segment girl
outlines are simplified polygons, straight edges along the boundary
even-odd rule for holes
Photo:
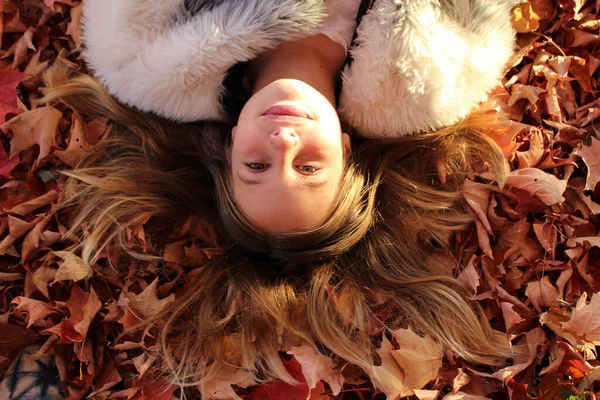
[[[394,313],[380,316],[378,329],[410,322],[468,361],[494,363],[509,354],[478,309],[473,308],[439,256],[450,247],[452,234],[472,222],[458,190],[469,172],[491,167],[501,181],[506,165],[496,146],[478,131],[495,120],[479,112],[461,123],[432,133],[406,135],[452,123],[469,111],[497,77],[513,46],[507,4],[474,0],[433,2],[380,0],[362,3],[351,59],[343,68],[339,112],[364,137],[389,136],[394,139],[355,141],[352,151],[332,111],[335,102],[334,77],[343,60],[343,48],[327,34],[287,43],[310,33],[321,17],[320,1],[228,1],[215,2],[93,1],[86,2],[86,55],[102,84],[88,76],[70,77],[58,68],[49,73],[47,100],[61,100],[89,117],[108,117],[113,123],[112,135],[93,149],[70,175],[67,193],[78,209],[71,228],[83,236],[82,257],[90,263],[111,242],[135,254],[124,229],[154,216],[148,226],[161,228],[196,212],[216,210],[219,214],[220,237],[228,252],[203,266],[163,317],[162,352],[166,367],[181,386],[207,383],[227,365],[227,341],[236,333],[241,346],[239,366],[259,380],[275,378],[293,382],[277,354],[302,341],[371,372],[373,346],[371,317],[380,305],[393,305]],[[237,119],[226,116],[235,109],[235,92],[225,90],[244,85],[242,77],[248,77],[252,95]],[[492,70],[481,70],[475,66],[488,49]],[[311,172],[323,165],[327,174],[322,184]],[[272,153],[255,156],[255,142]],[[306,178],[292,179],[295,173],[310,173]],[[466,72],[473,84],[459,78]],[[237,64],[254,58],[252,65]],[[180,123],[205,119],[213,122]],[[311,157],[322,157],[315,166]]]
[[[348,190],[342,177],[348,175],[349,137],[342,133],[336,109],[335,83],[343,67],[338,109],[343,120],[351,125],[362,137],[397,137],[447,126],[466,116],[496,83],[513,51],[514,35],[509,18],[510,1],[465,0],[433,2],[429,0],[329,1],[262,0],[244,1],[95,1],[86,2],[84,16],[85,58],[109,92],[125,104],[179,122],[214,120],[235,123],[227,151],[228,160],[224,188],[230,195],[222,210],[222,220],[233,219],[225,226],[244,227],[250,236],[261,238],[325,229]],[[350,49],[350,57],[345,66],[346,50]],[[249,99],[240,92],[246,86]],[[242,96],[242,111],[236,102]],[[235,238],[241,232],[230,232]]]

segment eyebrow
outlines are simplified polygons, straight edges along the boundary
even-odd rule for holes
[[[315,181],[310,180],[306,180],[302,182],[306,186],[314,189],[315,188],[319,188],[327,184],[329,182],[325,180]],[[244,183],[250,185],[258,185],[262,183],[263,183],[264,179],[263,178],[255,179],[250,179],[243,177],[238,171],[238,178]]]

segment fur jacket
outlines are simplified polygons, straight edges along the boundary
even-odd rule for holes
[[[204,120],[235,120],[225,111],[224,100],[233,89],[226,84],[233,68],[284,42],[312,35],[327,14],[323,0],[85,0],[83,18],[84,57],[96,76],[113,96],[128,105],[180,122]],[[480,103],[497,83],[513,54],[515,34],[510,21],[510,9],[520,0],[364,0],[357,18],[358,24],[343,72],[338,111],[341,118],[364,137],[393,137],[427,131],[454,123],[465,116]]]

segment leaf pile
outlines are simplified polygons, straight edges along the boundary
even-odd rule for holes
[[[600,116],[600,100],[597,95],[600,60],[600,0],[530,0],[514,9],[514,24],[519,33],[520,52],[494,96],[509,114],[512,123],[491,133],[503,149],[513,169],[504,187],[499,187],[490,176],[467,181],[462,191],[477,220],[472,229],[458,234],[455,254],[457,278],[471,293],[495,328],[508,334],[513,344],[525,350],[511,365],[493,368],[470,365],[450,353],[443,354],[431,339],[405,328],[380,335],[379,363],[370,377],[351,365],[340,366],[306,346],[291,348],[282,358],[291,375],[304,384],[295,387],[276,382],[258,385],[242,370],[232,368],[200,388],[205,398],[341,399],[400,398],[461,400],[478,399],[596,399],[600,394],[600,293],[600,133],[594,126]],[[69,399],[178,399],[180,391],[155,374],[151,350],[157,348],[154,333],[139,327],[138,323],[157,314],[174,300],[181,282],[194,274],[194,268],[218,251],[213,228],[200,219],[191,218],[168,245],[159,249],[144,232],[144,224],[130,228],[130,238],[151,254],[163,254],[161,261],[131,261],[128,274],[119,276],[103,265],[117,257],[110,249],[90,270],[72,250],[78,239],[67,236],[68,226],[56,213],[65,179],[56,171],[70,167],[108,131],[106,120],[86,121],[65,106],[38,106],[43,69],[56,62],[86,72],[80,54],[80,24],[82,4],[74,0],[5,0],[1,1],[0,96],[0,371],[3,375],[14,358],[31,343],[40,346],[36,357],[53,354]],[[237,337],[231,335],[231,360],[239,356]]]

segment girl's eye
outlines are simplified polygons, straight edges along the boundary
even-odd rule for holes
[[[268,165],[263,163],[246,163],[247,167],[253,171],[261,171],[267,168]]]
[[[311,174],[316,172],[318,170],[314,167],[309,165],[305,165],[300,168],[301,172],[306,173],[307,173]]]

